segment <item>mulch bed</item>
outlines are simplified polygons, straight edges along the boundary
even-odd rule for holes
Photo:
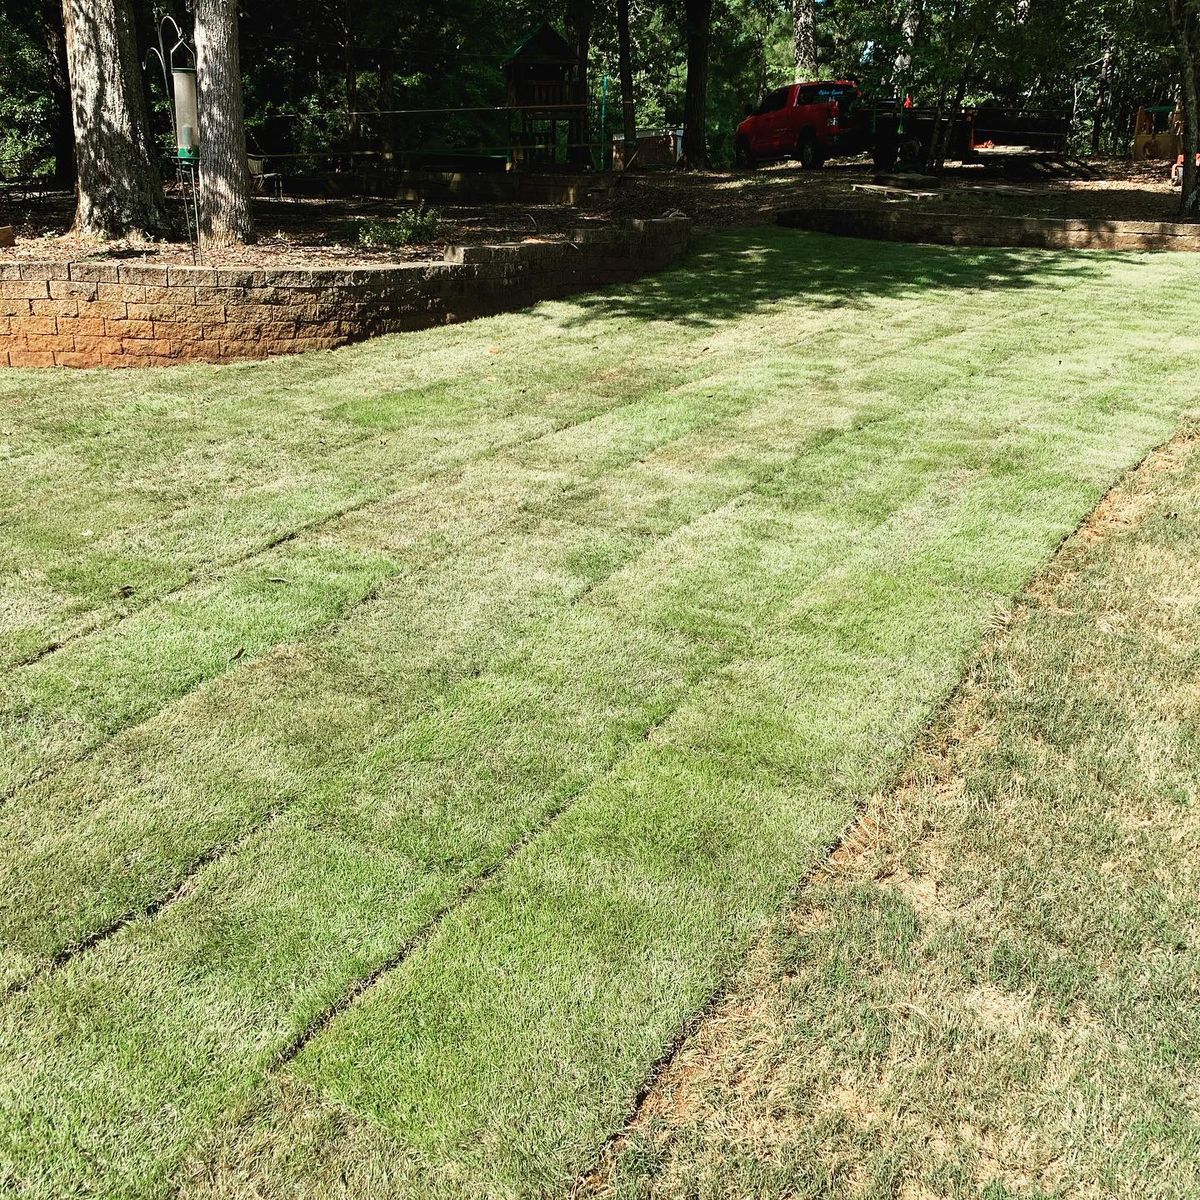
[[[365,222],[385,220],[412,206],[398,200],[285,198],[254,201],[259,240],[251,246],[205,251],[205,265],[352,265],[441,260],[447,245],[519,241],[526,238],[559,240],[578,227],[681,212],[701,230],[771,222],[780,208],[890,205],[897,202],[884,191],[870,188],[875,175],[867,162],[834,163],[817,172],[803,172],[789,162],[744,175],[719,172],[659,171],[620,177],[609,195],[580,208],[560,204],[435,202],[443,222],[437,238],[422,245],[367,247],[357,240]],[[1178,192],[1169,187],[1167,164],[1083,163],[1070,173],[1048,178],[1010,167],[952,166],[938,184],[917,177],[912,184],[932,195],[912,203],[974,213],[1135,220],[1172,220],[1178,205]],[[102,257],[159,263],[191,263],[192,251],[185,241],[95,243],[69,235],[73,204],[69,194],[51,193],[0,203],[0,224],[16,225],[17,246],[0,250],[0,259],[58,260]],[[182,230],[182,211],[177,198],[172,202]]]

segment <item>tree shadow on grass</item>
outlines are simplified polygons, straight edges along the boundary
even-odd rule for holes
[[[705,329],[730,319],[768,310],[780,302],[804,298],[815,304],[864,308],[881,299],[928,298],[930,293],[951,289],[971,290],[1026,289],[1106,277],[1114,254],[1007,248],[965,248],[868,240],[783,229],[759,228],[707,236],[677,266],[625,290],[608,289],[571,299],[580,311],[567,325],[624,318],[665,321]]]

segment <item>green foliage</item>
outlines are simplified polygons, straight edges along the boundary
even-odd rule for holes
[[[249,5],[240,18],[249,147],[254,154],[287,157],[289,175],[321,188],[330,173],[380,171],[472,156],[503,157],[510,139],[501,59],[531,27],[546,19],[565,29],[568,0],[450,0],[433,7],[414,0],[362,0],[350,5],[301,0],[292,6]],[[1091,146],[1092,122],[1099,116],[1101,149],[1126,153],[1137,106],[1173,99],[1178,70],[1159,4],[1140,0],[819,0],[818,44],[823,74],[856,76],[877,93],[911,92],[918,103],[934,104],[965,87],[965,100],[1068,109],[1075,115],[1080,149]],[[732,130],[746,105],[793,75],[789,0],[714,0],[708,99],[708,141],[718,164],[729,160]],[[50,169],[54,106],[49,80],[54,70],[36,5],[12,6],[0,20],[0,171],[26,174]],[[631,5],[636,120],[642,128],[680,124],[686,78],[682,5],[676,0],[649,0]],[[620,114],[614,0],[592,0],[589,75],[593,142],[602,142],[614,132]],[[155,21],[149,0],[134,0],[142,41]],[[1111,64],[1101,107],[1096,102],[1106,50]],[[606,127],[598,121],[604,77],[608,77]],[[160,110],[153,119],[157,132],[168,126]],[[151,87],[161,110],[160,87]]]
[[[0,177],[7,178],[45,175],[53,168],[50,150],[50,128],[52,106],[44,84],[46,68],[46,52],[30,31],[6,13],[0,13]]]
[[[422,243],[436,239],[442,227],[442,219],[439,211],[420,202],[412,208],[403,210],[393,219],[370,219],[362,221],[357,228],[357,239],[360,244],[369,247],[403,246]]]

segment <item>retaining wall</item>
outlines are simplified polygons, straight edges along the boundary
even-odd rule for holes
[[[1200,226],[1180,223],[1008,217],[949,213],[921,209],[915,201],[891,209],[792,209],[776,214],[779,225],[835,234],[887,240],[965,245],[1151,251],[1172,250],[1200,252]]]
[[[445,261],[350,269],[212,268],[104,261],[0,263],[0,366],[166,366],[187,361],[225,361],[331,348],[380,334],[428,327],[512,309],[597,286],[630,281],[665,267],[685,251],[691,226],[686,218],[672,217],[578,231],[570,242],[538,242],[459,247],[446,250]]]

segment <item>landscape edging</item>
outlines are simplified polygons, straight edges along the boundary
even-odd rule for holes
[[[63,262],[0,262],[0,366],[154,366],[196,361],[220,362],[331,348],[382,334],[420,329],[515,309],[598,286],[631,281],[667,267],[687,249],[691,221],[675,216],[630,222],[620,229],[580,230],[567,241],[537,241],[447,248],[443,261],[348,268],[201,267],[95,260]]]

